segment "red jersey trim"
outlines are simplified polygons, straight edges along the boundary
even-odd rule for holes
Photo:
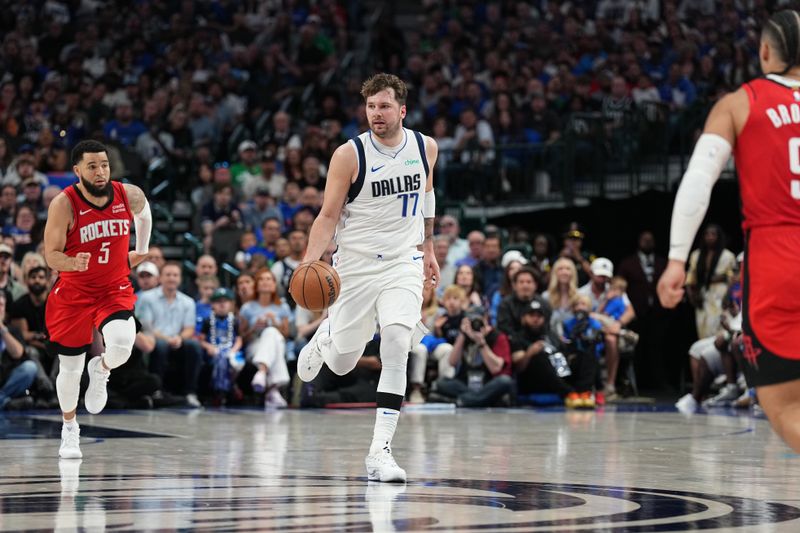
[[[91,203],[83,194],[79,187],[78,189],[77,183],[72,185],[73,190],[76,196],[89,207],[99,211],[103,211],[109,207],[114,202],[116,185],[119,183],[111,181],[112,188],[108,200],[101,207]]]
[[[124,184],[120,183],[119,185],[120,195],[122,199],[128,213],[132,216],[135,214],[132,210],[127,197],[127,192],[124,187]]]
[[[72,210],[71,228],[68,229],[67,234],[67,239],[73,233],[77,230],[78,224],[78,219],[77,215],[78,211],[78,207],[76,203],[76,199],[73,194],[70,193],[71,188],[64,189],[64,193],[70,202]]]
[[[748,96],[748,102],[749,106],[747,118],[741,130],[737,133],[733,153],[733,157],[736,165],[737,154],[739,147],[739,137],[741,137],[747,129],[754,114],[753,111],[757,104],[756,103],[757,98],[753,82],[765,79],[763,78],[757,78],[742,85]]]

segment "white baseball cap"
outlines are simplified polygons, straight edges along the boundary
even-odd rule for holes
[[[248,150],[257,150],[257,145],[254,141],[250,140],[243,140],[238,146],[238,153],[241,153]]]
[[[145,261],[138,266],[136,270],[136,274],[138,275],[143,273],[147,273],[155,277],[159,277],[159,271],[157,266],[153,263],[149,261]]]
[[[528,264],[528,261],[519,250],[509,250],[502,256],[501,263],[502,268],[506,268],[511,262],[515,261],[519,262],[523,265]]]
[[[591,264],[591,269],[592,273],[596,276],[600,276],[613,277],[613,263],[609,259],[602,257],[595,259]]]

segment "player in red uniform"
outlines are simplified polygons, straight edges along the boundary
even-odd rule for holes
[[[96,415],[105,407],[107,396],[106,385],[110,371],[127,361],[134,343],[136,332],[133,310],[136,299],[129,277],[131,268],[144,260],[147,253],[152,224],[150,209],[142,190],[136,186],[110,181],[110,170],[106,147],[97,141],[80,141],[72,151],[73,170],[80,181],[58,194],[50,204],[44,235],[44,252],[48,265],[59,273],[46,304],[46,323],[49,334],[49,349],[58,355],[60,367],[56,387],[64,420],[59,456],[64,459],[81,458],[76,411],[86,352],[92,342],[94,327],[103,334],[106,353],[88,362],[90,382],[85,398],[86,409]],[[129,252],[131,226],[135,226],[136,248]]]
[[[774,429],[796,452],[800,452],[800,297],[800,279],[796,260],[800,251],[800,12],[785,10],[774,14],[763,28],[759,52],[760,63],[765,76],[744,84],[739,90],[724,97],[713,108],[707,120],[703,134],[698,141],[676,198],[672,219],[670,261],[658,285],[658,294],[664,307],[674,307],[683,297],[686,259],[696,232],[705,214],[713,185],[733,150],[739,176],[746,248],[743,270],[743,335],[744,371],[750,385],[756,387],[760,402]]]

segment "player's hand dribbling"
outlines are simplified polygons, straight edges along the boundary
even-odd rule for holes
[[[424,252],[423,265],[425,280],[434,290],[438,286],[440,278],[440,269],[434,254],[430,253]]]
[[[85,252],[79,252],[74,258],[74,270],[79,272],[86,271],[88,268],[89,262],[91,257],[91,253]]]
[[[657,293],[662,306],[668,309],[676,307],[683,298],[684,294],[685,274],[685,267],[683,262],[675,260],[670,260],[665,271],[659,280],[657,287]]]

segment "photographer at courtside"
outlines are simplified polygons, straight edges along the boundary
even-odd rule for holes
[[[512,338],[514,368],[517,374],[518,390],[522,395],[552,393],[564,397],[565,405],[570,408],[594,408],[595,400],[592,392],[597,372],[597,364],[594,352],[586,350],[573,339],[566,339],[562,342],[550,332],[546,310],[539,301],[533,300],[522,316],[522,329],[519,334]],[[579,328],[574,328],[574,332],[578,333]]]
[[[491,327],[488,322],[488,317],[484,309],[476,306],[469,309],[461,323],[461,328],[449,356],[449,362],[456,369],[455,378],[440,377],[433,385],[437,394],[455,401],[458,406],[469,407],[485,407],[497,404],[502,397],[512,392],[513,387],[510,343],[507,336]]]

